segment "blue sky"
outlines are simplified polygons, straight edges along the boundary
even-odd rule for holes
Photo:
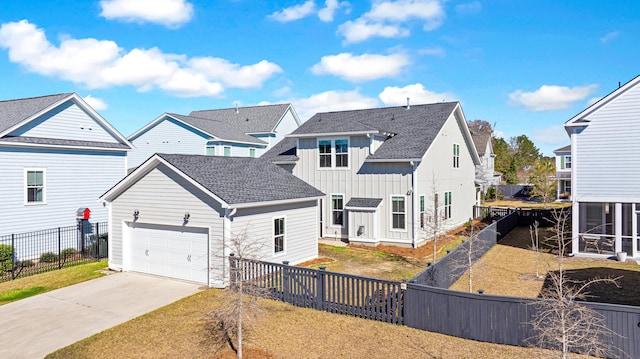
[[[496,125],[497,132],[505,137],[527,134],[545,155],[570,142],[561,125],[593,102],[640,74],[640,3],[633,1],[495,1],[383,0],[365,1],[315,0],[271,1],[241,0],[200,1],[192,0],[66,0],[48,1],[33,0],[3,2],[0,13],[0,100],[76,91],[126,136],[165,112],[187,114],[194,110],[272,103],[291,102],[303,121],[317,112],[400,105],[410,96],[412,104],[460,100],[467,120],[482,119]]]

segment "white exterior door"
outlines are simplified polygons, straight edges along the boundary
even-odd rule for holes
[[[145,273],[208,284],[208,268],[209,264],[208,255],[208,230],[204,228],[190,228],[139,224],[129,224],[129,233],[128,258],[129,268],[124,268],[128,270]]]

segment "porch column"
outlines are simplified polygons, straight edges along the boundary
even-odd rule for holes
[[[622,203],[615,203],[615,252],[621,252],[622,250]]]

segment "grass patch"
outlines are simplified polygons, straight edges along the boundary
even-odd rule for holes
[[[49,272],[25,277],[10,281],[0,283],[0,305],[1,305],[33,295],[42,293],[82,282],[105,275],[96,271],[107,268],[107,261],[93,262],[87,264],[77,265]],[[37,290],[33,288],[45,288]]]
[[[540,202],[536,202],[525,200],[506,199],[504,200],[490,201],[486,201],[482,206],[501,207],[523,208],[536,209],[541,209],[545,207],[545,204]],[[546,204],[546,208],[551,209],[556,208],[560,208],[571,207],[571,202],[548,202]]]
[[[272,358],[372,358],[534,358],[558,357],[555,352],[485,343],[452,337],[389,324],[297,307],[270,300],[261,300],[266,313],[260,320],[247,327],[245,333],[244,349],[256,348],[269,353]],[[227,347],[220,335],[213,331],[207,314],[220,303],[221,290],[209,289],[110,329],[50,354],[47,358],[159,358],[217,358]]]
[[[346,247],[336,246],[326,246],[328,251],[334,252],[341,253],[346,251]]]

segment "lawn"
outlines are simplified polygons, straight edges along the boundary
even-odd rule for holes
[[[487,252],[474,266],[474,290],[482,289],[487,294],[527,297],[537,297],[545,284],[544,279],[535,278],[536,268],[534,252],[529,249],[530,243],[528,228],[520,227],[514,230],[497,245]],[[621,289],[610,284],[589,288],[592,296],[589,301],[634,305],[640,305],[640,266],[633,261],[621,262],[613,260],[569,257],[564,259],[564,266],[570,279],[582,280],[598,277],[620,277],[619,282]],[[544,277],[548,271],[558,270],[558,260],[554,254],[547,252],[539,255],[539,272]],[[464,291],[468,290],[468,281],[465,273],[457,282],[452,285],[451,289]],[[549,231],[541,232],[541,237],[552,235]]]
[[[262,300],[266,313],[245,332],[244,358],[474,358],[498,358],[557,357],[557,353],[535,349],[484,343],[437,334],[400,326],[302,308],[270,300]],[[222,290],[210,289],[197,294],[76,343],[51,354],[46,358],[231,358],[227,345],[208,317],[208,313],[219,304]],[[252,356],[250,348],[259,349],[257,356]]]
[[[30,276],[0,283],[0,305],[4,304],[38,294],[75,284],[105,275],[98,271],[107,268],[107,260],[74,266],[40,274]]]
[[[528,200],[505,199],[503,200],[498,200],[486,201],[482,204],[483,206],[500,207],[523,208],[530,208],[541,209],[545,207],[545,204],[540,202]],[[571,202],[554,202],[556,201],[546,203],[546,207],[551,209],[556,208],[563,208],[571,206]]]

